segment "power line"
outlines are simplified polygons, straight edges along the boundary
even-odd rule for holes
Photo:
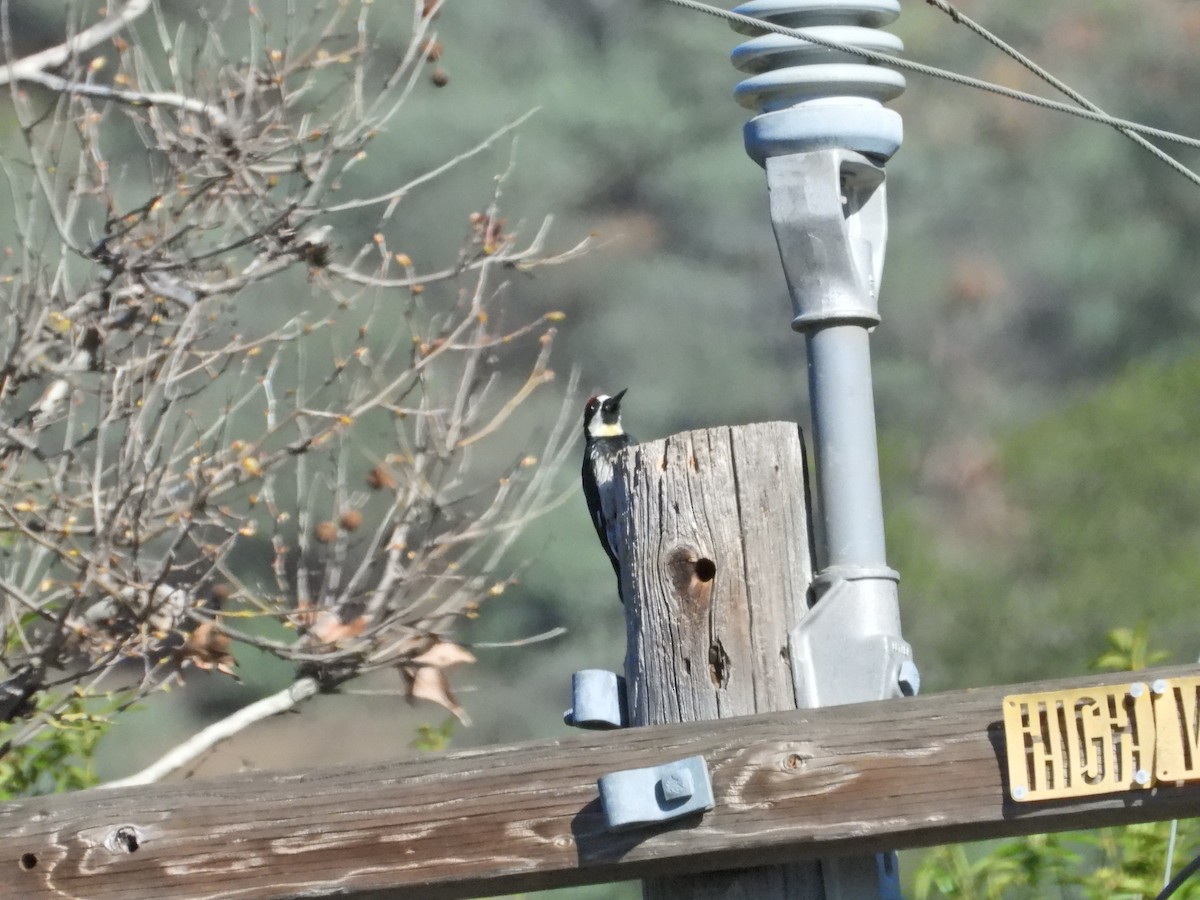
[[[959,24],[967,28],[1038,77],[1083,107],[1095,113],[1104,113],[1101,109],[1077,91],[1053,75],[1047,70],[1030,59],[993,33],[958,10],[945,0],[925,0],[930,5],[947,14],[955,24]],[[1140,147],[1156,157],[1196,184],[1200,185],[1200,176],[1195,172],[1129,128],[1119,127],[1119,131]]]
[[[1092,105],[1074,106],[937,67],[843,43],[710,5],[699,0],[666,0],[671,4],[696,12],[700,12],[759,30],[771,32],[860,57],[882,65],[944,80],[1109,126],[1129,135],[1145,135],[1200,149],[1200,139],[1194,138],[1109,115]],[[1146,148],[1193,182],[1200,185],[1200,176],[1146,141]],[[1075,94],[1047,73],[1051,83],[1074,98]],[[967,18],[945,3],[951,11],[947,13],[961,22]],[[1003,44],[993,34],[989,40]],[[933,3],[945,12],[944,4]]]

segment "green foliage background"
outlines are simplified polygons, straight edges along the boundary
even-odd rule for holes
[[[891,562],[899,570],[906,637],[914,646],[927,691],[1080,672],[1104,649],[1107,630],[1149,622],[1150,642],[1183,663],[1200,653],[1194,596],[1200,583],[1200,415],[1199,190],[1110,130],[915,76],[895,107],[905,116],[906,143],[889,167],[891,230],[875,371]],[[748,115],[730,99],[737,76],[726,59],[737,38],[721,24],[650,0],[507,0],[503,3],[446,0],[439,28],[450,85],[418,90],[401,125],[374,150],[388,178],[429,168],[536,105],[541,107],[517,141],[464,168],[462,177],[422,192],[400,218],[413,260],[427,267],[464,232],[467,213],[486,204],[496,174],[515,160],[504,209],[512,223],[554,211],[561,242],[598,230],[606,245],[581,263],[516,284],[513,302],[566,311],[557,367],[580,366],[586,391],[628,387],[627,426],[647,439],[690,427],[805,416],[803,345],[788,329],[789,306],[767,214],[764,177],[741,149],[740,127]],[[586,666],[621,667],[624,634],[607,563],[595,544],[579,497],[533,527],[525,542],[523,583],[487,608],[469,638],[501,641],[564,625],[566,638],[519,648],[483,650],[464,699],[477,725],[454,734],[454,746],[558,734],[571,671]],[[963,8],[1107,109],[1163,127],[1195,132],[1200,11],[1172,0],[975,0]],[[1032,90],[1047,90],[928,5],[910,1],[896,27],[914,58]],[[101,764],[114,774],[157,750],[154,740],[117,738],[148,723],[136,715],[120,720]],[[160,707],[180,727],[247,701],[247,689],[225,687],[189,708]],[[30,42],[48,31],[59,5],[45,2],[24,12]],[[252,687],[288,677],[242,662]],[[348,249],[369,237],[372,221],[338,236]],[[296,299],[262,297],[255,315]],[[194,18],[193,4],[167,3],[173,14]],[[380,698],[370,714],[403,715]],[[1106,865],[1087,853],[1069,863]],[[615,889],[595,889],[588,897],[619,896]],[[951,896],[1011,896],[979,890]]]

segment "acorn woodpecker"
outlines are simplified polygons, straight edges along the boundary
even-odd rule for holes
[[[585,406],[583,420],[585,443],[582,476],[584,494],[596,532],[619,578],[620,574],[618,558],[615,548],[620,512],[616,509],[615,462],[618,453],[636,441],[624,431],[620,419],[620,403],[627,390],[623,390],[612,396],[600,395],[590,398]]]

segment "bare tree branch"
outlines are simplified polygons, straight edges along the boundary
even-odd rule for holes
[[[32,79],[49,69],[59,66],[97,46],[126,29],[129,24],[144,14],[151,6],[153,0],[129,0],[104,20],[88,28],[60,44],[0,67],[0,86],[15,81]],[[5,0],[3,15],[7,21],[9,3]]]
[[[265,719],[293,709],[319,692],[319,685],[314,678],[301,678],[278,692],[248,705],[204,728],[165,754],[149,766],[130,776],[104,783],[100,787],[112,789],[155,783],[196,760],[215,747],[249,727]]]
[[[50,53],[24,58],[5,69],[5,81],[37,83],[47,92],[11,91],[25,154],[1,159],[20,236],[11,258],[0,257],[0,532],[9,556],[0,587],[0,746],[20,746],[59,722],[74,701],[102,688],[119,709],[181,682],[185,669],[232,675],[242,649],[251,646],[293,664],[295,684],[195,736],[128,784],[158,779],[242,728],[377,669],[390,669],[409,696],[437,701],[465,719],[442,670],[471,659],[453,640],[454,627],[516,581],[509,555],[522,529],[565,497],[556,477],[573,442],[575,376],[561,386],[549,364],[561,314],[515,302],[526,276],[576,257],[591,245],[588,237],[552,249],[552,218],[540,216],[530,234],[504,217],[503,187],[514,166],[513,134],[532,112],[499,127],[418,174],[399,178],[392,150],[373,161],[366,149],[403,116],[406,99],[426,85],[435,5],[416,0],[402,49],[385,46],[375,29],[390,11],[365,1],[315,6],[308,18],[274,30],[255,6],[248,25],[231,11],[190,37],[155,6],[156,48],[120,31],[151,5],[134,1]],[[463,221],[465,238],[418,263],[388,246],[404,234],[391,214],[415,189],[495,163],[500,171],[479,206],[427,211]],[[103,83],[79,55],[112,37],[117,59]],[[361,188],[362,199],[342,200],[342,180],[353,170],[400,183]],[[372,236],[359,240],[362,213],[377,212]]]

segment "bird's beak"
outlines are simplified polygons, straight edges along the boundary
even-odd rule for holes
[[[613,408],[618,408],[623,397],[629,388],[625,388],[620,391],[611,398]]]

